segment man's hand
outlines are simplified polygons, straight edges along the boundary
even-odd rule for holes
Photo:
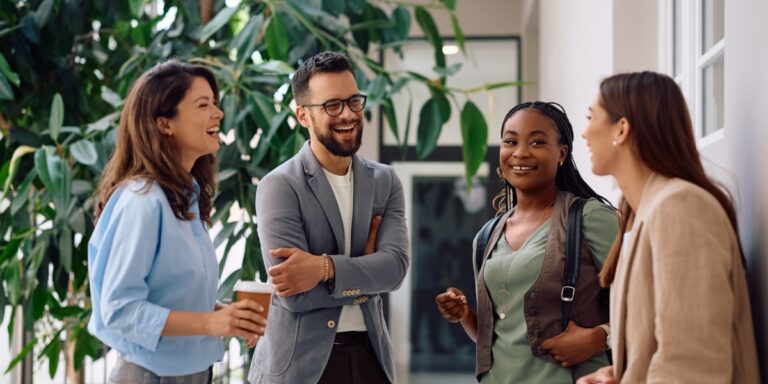
[[[325,271],[325,258],[310,254],[297,248],[278,248],[270,251],[270,256],[285,258],[286,260],[282,263],[269,268],[268,273],[271,278],[274,290],[277,295],[281,297],[288,297],[309,291],[322,281]]]
[[[281,297],[288,297],[309,291],[325,278],[325,258],[310,254],[298,248],[278,248],[270,251],[271,257],[279,257],[287,259],[282,263],[269,268],[268,274],[271,278],[275,293]],[[372,219],[366,244],[364,251],[366,255],[375,252],[378,229],[382,221],[381,215],[376,215]],[[335,278],[335,269],[333,263],[330,259],[329,279]]]
[[[600,328],[583,328],[578,326],[571,320],[564,332],[543,342],[541,347],[547,350],[564,367],[571,367],[584,361],[597,353],[605,350],[605,332]]]
[[[577,380],[576,384],[615,384],[616,382],[612,366],[608,366],[601,368],[595,372],[586,376],[584,376]]]
[[[382,221],[382,217],[379,215],[375,215],[372,219],[367,240],[366,245],[364,249],[364,255],[368,255],[376,252],[376,243],[378,230],[380,225]]]

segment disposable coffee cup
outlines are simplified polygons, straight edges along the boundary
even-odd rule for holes
[[[265,310],[260,314],[266,319],[270,305],[272,293],[272,288],[270,284],[259,281],[246,281],[240,280],[235,284],[234,289],[237,301],[248,299],[259,303]]]

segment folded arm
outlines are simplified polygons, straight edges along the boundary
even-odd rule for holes
[[[291,311],[300,312],[321,308],[332,308],[354,303],[356,295],[333,294],[342,290],[338,288],[340,277],[349,266],[339,259],[350,259],[343,255],[330,255],[328,261],[329,273],[328,277],[335,280],[335,284],[321,283],[325,276],[325,262],[323,257],[306,252],[308,245],[297,195],[286,181],[277,176],[265,178],[260,182],[256,200],[257,210],[260,224],[258,228],[264,262],[278,291],[276,296],[281,306]],[[383,231],[388,216],[385,212],[384,219],[378,222],[374,219],[369,236],[369,243],[365,249],[371,249],[374,243],[383,248],[387,241]],[[377,237],[375,227],[381,225]]]

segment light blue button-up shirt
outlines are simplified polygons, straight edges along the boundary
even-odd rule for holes
[[[217,296],[218,268],[213,246],[204,224],[199,219],[198,200],[192,199],[190,210],[196,217],[187,221],[176,218],[160,186],[152,182],[144,192],[145,181],[129,181],[115,191],[104,208],[88,245],[88,257],[93,311],[88,327],[90,332],[118,352],[127,360],[143,367],[161,376],[178,376],[201,372],[223,357],[223,342],[221,338],[201,336],[168,337],[161,334],[170,311],[210,312],[214,310]]]

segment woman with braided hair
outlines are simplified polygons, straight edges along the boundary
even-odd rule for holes
[[[587,185],[577,170],[572,156],[573,130],[564,110],[558,103],[524,102],[508,111],[502,125],[498,173],[505,186],[493,202],[498,214],[491,231],[481,230],[475,240],[475,271],[478,308],[469,309],[464,293],[453,287],[436,297],[438,309],[446,320],[461,323],[468,336],[477,343],[476,376],[481,383],[572,383],[576,377],[607,363],[608,307],[598,281],[598,272],[615,236],[618,225],[614,209]],[[570,287],[563,286],[569,207],[578,200],[583,206],[581,232],[583,240],[576,255],[580,263],[578,280]],[[488,245],[479,250],[479,243]]]

